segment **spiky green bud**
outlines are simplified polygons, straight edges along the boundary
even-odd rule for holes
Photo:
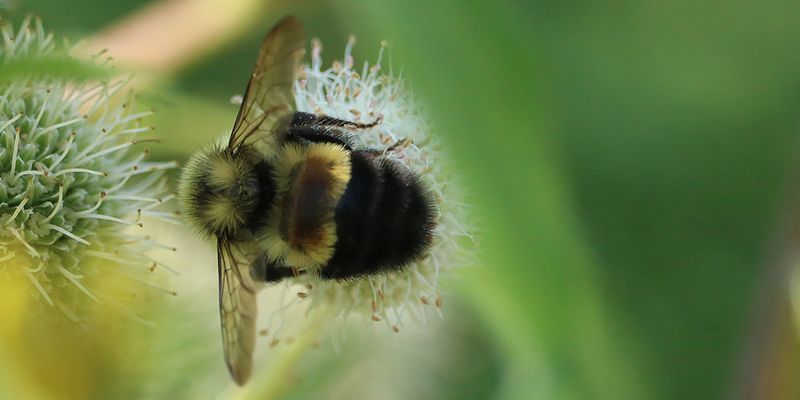
[[[165,194],[164,170],[174,167],[173,163],[146,162],[146,143],[154,141],[151,127],[142,125],[142,119],[152,111],[135,111],[132,93],[123,94],[126,81],[110,83],[73,81],[62,77],[36,74],[24,78],[0,79],[0,281],[23,276],[31,285],[31,295],[63,312],[71,319],[80,319],[85,303],[101,303],[105,300],[96,295],[91,282],[102,286],[104,274],[116,274],[140,281],[153,263],[146,254],[152,244],[142,234],[143,217],[170,217],[155,209],[171,198]],[[6,65],[25,59],[68,60],[69,46],[56,44],[53,35],[44,32],[41,22],[26,20],[15,32],[8,22],[1,27],[0,61]],[[96,65],[104,64],[98,55],[92,62]]]

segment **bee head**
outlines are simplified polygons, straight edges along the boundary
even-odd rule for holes
[[[226,147],[215,146],[196,152],[188,161],[182,172],[179,187],[180,203],[184,217],[189,224],[204,236],[229,237],[244,228],[251,228],[259,219],[257,210],[265,210],[273,195],[269,181],[269,168],[252,148],[240,147],[235,153]]]

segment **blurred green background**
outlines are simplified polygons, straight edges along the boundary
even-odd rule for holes
[[[301,16],[310,35],[323,39],[326,61],[340,57],[348,33],[358,35],[355,60],[374,59],[381,38],[389,40],[393,68],[401,69],[423,103],[437,133],[447,143],[481,228],[481,267],[465,270],[450,282],[452,308],[445,308],[448,334],[442,360],[395,348],[397,371],[419,368],[426,373],[403,375],[409,386],[393,386],[390,375],[384,383],[392,398],[552,398],[556,399],[799,398],[798,346],[783,292],[788,268],[779,262],[788,216],[792,214],[800,114],[800,3],[784,0],[562,2],[558,1],[311,1],[265,3],[259,23],[249,26],[232,42],[168,76],[141,96],[160,112],[154,122],[165,141],[156,156],[182,159],[196,146],[229,127],[236,111],[228,102],[231,95],[241,93],[262,36],[279,16],[290,13]],[[69,1],[26,0],[8,13],[14,21],[31,12],[41,16],[47,28],[75,39],[89,36],[149,2]],[[344,382],[347,360],[359,357],[357,341],[346,356],[307,360],[291,398],[317,398],[332,381]],[[760,393],[751,386],[758,380],[769,389]]]

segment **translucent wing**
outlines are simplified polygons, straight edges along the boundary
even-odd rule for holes
[[[235,122],[229,142],[229,148],[234,149],[245,143],[261,141],[260,145],[267,146],[276,145],[278,140],[274,135],[277,125],[281,118],[296,109],[293,93],[293,85],[304,54],[305,36],[302,24],[295,17],[289,16],[279,22],[266,37],[261,46],[256,64],[244,95],[243,101]]]
[[[242,243],[218,239],[218,250],[219,300],[222,336],[225,361],[231,375],[237,384],[242,385],[249,379],[252,367],[252,355],[255,345],[255,322],[257,314],[257,306],[255,294],[259,289],[250,277],[248,269],[255,257],[253,253],[248,254]]]

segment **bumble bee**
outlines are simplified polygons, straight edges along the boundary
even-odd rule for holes
[[[430,248],[435,222],[436,205],[419,176],[398,161],[387,157],[387,149],[359,148],[353,139],[357,132],[380,124],[380,117],[371,123],[358,123],[332,117],[296,111],[293,90],[304,52],[305,36],[301,23],[295,17],[287,17],[275,26],[263,42],[230,136],[225,144],[213,145],[194,154],[183,170],[180,183],[181,209],[189,224],[202,235],[216,239],[219,282],[219,303],[225,361],[233,379],[241,386],[248,380],[252,366],[252,353],[255,345],[256,293],[266,285],[304,274],[312,274],[322,279],[344,281],[402,269],[424,256]]]

